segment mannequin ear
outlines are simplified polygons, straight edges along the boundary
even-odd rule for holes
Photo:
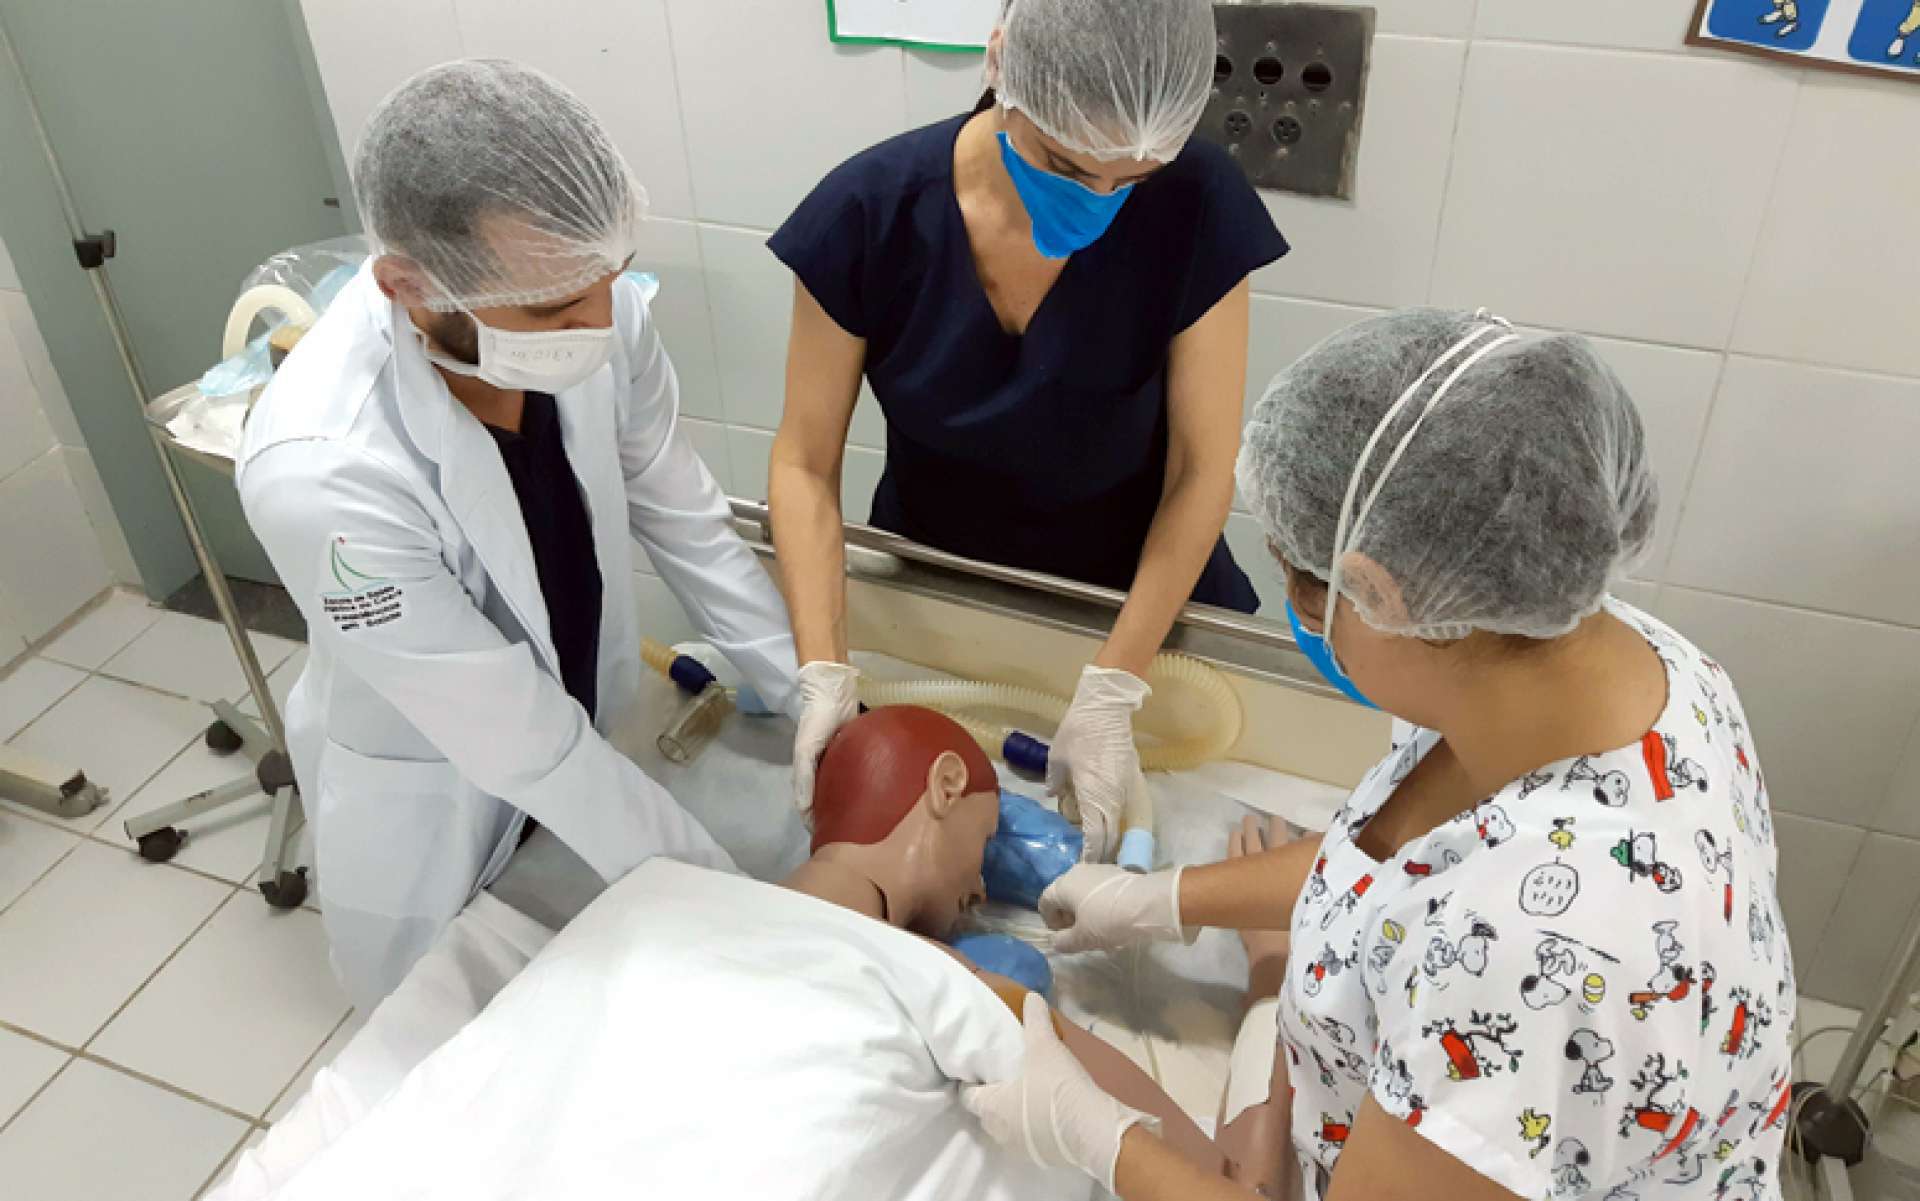
[[[1384,624],[1402,627],[1409,623],[1409,615],[1403,594],[1396,580],[1377,562],[1362,552],[1349,551],[1342,558],[1340,568],[1340,586],[1358,608],[1364,610],[1372,619],[1369,624]]]
[[[375,260],[373,269],[376,282],[383,294],[407,307],[420,307],[425,305],[429,295],[430,287],[424,270],[411,259],[397,255],[381,255]]]
[[[945,750],[936,758],[928,769],[927,794],[931,813],[937,819],[944,819],[967,790],[968,772],[965,763],[957,753]]]

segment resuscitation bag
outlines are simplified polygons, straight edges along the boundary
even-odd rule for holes
[[[1002,789],[1000,793],[1000,813],[997,831],[986,847],[981,876],[989,899],[1034,910],[1047,886],[1081,860],[1085,837],[1074,824],[1028,797]]]
[[[949,945],[979,968],[1007,977],[1031,991],[1050,999],[1053,981],[1051,969],[1043,953],[1010,935],[994,933],[978,933],[958,936]]]

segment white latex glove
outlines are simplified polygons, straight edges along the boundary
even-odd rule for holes
[[[1080,825],[1085,838],[1084,859],[1089,862],[1110,862],[1121,836],[1123,814],[1132,789],[1146,789],[1133,736],[1132,717],[1152,692],[1144,681],[1124,670],[1089,666],[1084,669],[1073,698],[1050,747],[1046,784],[1064,816]]]
[[[1124,1105],[1101,1090],[1057,1036],[1046,1001],[1030,992],[1024,1002],[1025,1059],[1019,1075],[1002,1083],[962,1086],[961,1099],[992,1139],[1046,1167],[1074,1166],[1113,1192],[1115,1169],[1123,1135],[1138,1122],[1157,1129],[1157,1119]]]
[[[1054,949],[1062,953],[1115,948],[1146,940],[1189,941],[1181,925],[1179,902],[1180,867],[1142,875],[1113,865],[1082,863],[1071,868],[1052,883],[1039,898],[1039,912],[1049,927],[1062,932],[1054,940]]]
[[[815,778],[820,759],[829,741],[840,727],[859,714],[858,669],[848,664],[830,661],[812,661],[801,667],[797,675],[798,716],[793,755],[794,800],[796,807],[810,826]]]

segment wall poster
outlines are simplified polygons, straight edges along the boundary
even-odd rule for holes
[[[1903,76],[1920,80],[1920,0],[1699,0],[1688,43],[1805,62],[1809,65],[1863,73]]]
[[[827,0],[830,38],[837,43],[902,45],[958,52],[976,52],[984,48],[998,18],[1002,0]]]

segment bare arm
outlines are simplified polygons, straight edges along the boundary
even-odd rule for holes
[[[1266,1102],[1254,1105],[1220,1126],[1216,1140],[1227,1160],[1227,1176],[1247,1188],[1264,1189],[1263,1196],[1276,1199],[1291,1198],[1298,1192],[1298,1178],[1290,1144],[1292,1094],[1283,1045],[1275,1042]]]
[[[817,660],[846,661],[844,545],[840,499],[840,481],[846,441],[864,367],[866,343],[842,329],[796,279],[787,371],[785,407],[769,465],[769,503],[778,562],[792,624],[797,659],[801,665]]]
[[[1370,1097],[1363,1104],[1331,1182],[1328,1201],[1426,1201],[1437,1196],[1459,1201],[1516,1201],[1518,1195],[1485,1178],[1387,1113]],[[1115,1170],[1116,1191],[1126,1201],[1243,1201],[1255,1195],[1236,1184],[1205,1173],[1154,1135],[1136,1126],[1124,1136]]]
[[[1191,593],[1219,537],[1231,507],[1245,383],[1251,284],[1244,280],[1172,343],[1168,376],[1169,445],[1162,499],[1150,529],[1127,600],[1094,665],[1123,669],[1142,677]]]
[[[1115,1191],[1125,1201],[1253,1201],[1258,1195],[1242,1184],[1201,1168],[1156,1135],[1137,1125],[1124,1134],[1115,1170]]]
[[[1180,921],[1187,927],[1209,926],[1245,930],[1287,930],[1291,923],[1293,908],[1318,856],[1319,839],[1305,837],[1264,852],[1183,869],[1180,879]]]

